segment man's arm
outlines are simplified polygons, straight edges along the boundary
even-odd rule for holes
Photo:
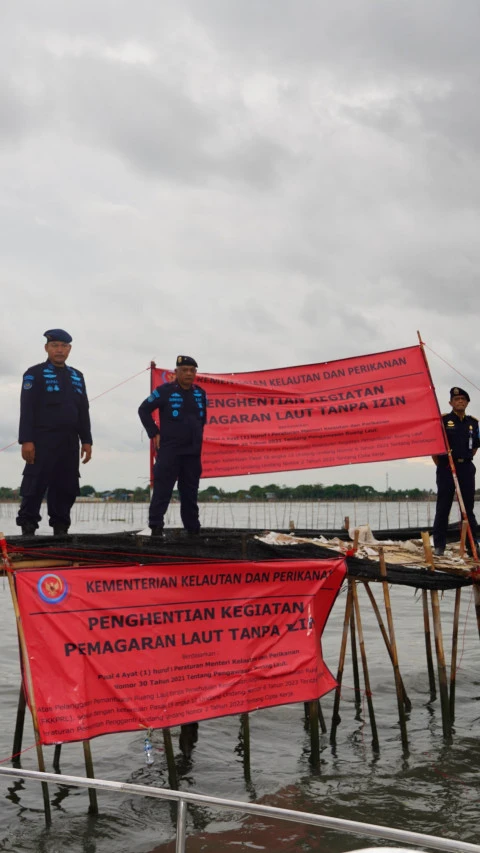
[[[480,432],[478,419],[474,418],[474,421],[476,425],[475,436],[474,434],[473,442],[472,457],[474,457],[480,445]]]
[[[91,431],[91,426],[89,410],[89,402],[84,378],[82,373],[83,393],[80,397],[79,416],[79,425],[78,432],[82,448],[82,456],[85,454],[83,448],[90,447],[90,452],[87,458],[82,461],[87,463],[91,457],[91,447],[93,443]]]
[[[21,453],[22,457],[27,464],[33,464],[35,460],[35,446],[34,442],[35,434],[34,418],[35,410],[35,405],[38,398],[39,385],[39,381],[31,367],[23,376],[20,403],[19,443],[21,444]]]
[[[149,397],[143,401],[138,410],[138,414],[149,438],[155,440],[155,446],[158,450],[160,439],[159,429],[152,415],[153,411],[160,408],[162,402],[161,397],[161,386],[155,389]]]

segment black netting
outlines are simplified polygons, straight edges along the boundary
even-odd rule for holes
[[[183,531],[168,531],[164,540],[154,541],[148,536],[143,537],[133,533],[71,535],[67,537],[32,537],[28,539],[21,537],[8,537],[7,541],[12,548],[11,554],[13,563],[20,559],[37,558],[75,560],[92,565],[103,564],[119,566],[133,563],[148,564],[225,560],[238,560],[261,561],[288,559],[331,559],[337,554],[328,548],[308,543],[303,543],[279,546],[259,541],[252,532],[213,530],[203,529],[198,537],[185,535]],[[472,584],[471,578],[438,571],[432,572],[426,568],[387,563],[387,581],[391,584],[397,584],[424,589],[448,590]],[[372,581],[381,580],[378,562],[354,557],[346,557],[348,577]]]

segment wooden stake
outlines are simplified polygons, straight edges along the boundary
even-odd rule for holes
[[[393,666],[399,715],[402,743],[404,750],[408,751],[408,740],[406,724],[404,701],[404,695],[405,691],[401,677],[399,668],[397,651],[390,597],[389,587],[387,581],[383,579],[382,583],[387,621],[389,631],[391,652],[391,657]],[[380,572],[382,577],[386,579],[387,573],[383,548],[380,546],[379,553]]]
[[[13,568],[8,555],[5,537],[3,533],[0,533],[0,546],[5,567],[7,571],[8,580],[16,619],[22,663],[22,669],[25,675],[26,688],[30,702],[30,707],[36,743],[36,747],[38,767],[40,772],[45,772],[45,765],[40,737],[35,699],[33,688],[33,683],[26,644],[23,629],[13,575]],[[48,786],[46,782],[41,782],[44,805],[45,821],[47,826],[51,826],[51,812]]]
[[[356,582],[353,580],[352,585],[353,603],[355,611],[355,615],[359,641],[362,664],[364,676],[365,690],[370,721],[372,732],[372,744],[374,749],[378,749],[379,745],[376,723],[370,686],[368,667],[361,617]]]
[[[355,529],[354,533],[353,546],[352,550],[355,552],[358,550],[359,534],[359,529]]]
[[[457,588],[455,596],[454,615],[453,623],[452,644],[451,666],[450,675],[450,697],[449,706],[451,723],[453,725],[455,717],[455,703],[456,681],[457,661],[458,631],[460,610],[461,598],[461,588]]]
[[[348,581],[348,589],[346,601],[343,630],[342,637],[337,675],[337,686],[335,692],[335,696],[332,717],[332,724],[330,736],[330,741],[333,745],[336,741],[336,730],[340,721],[339,709],[341,694],[341,690],[349,626],[352,611],[353,599],[351,585],[352,581]]]
[[[349,516],[345,516],[344,521],[344,526],[343,524],[344,529],[348,532],[350,527],[350,520]]]
[[[174,790],[178,790],[178,781],[174,755],[170,728],[163,728],[163,733],[165,753],[167,762],[168,774],[170,788]]]
[[[431,594],[432,614],[434,626],[435,644],[437,659],[440,697],[442,716],[442,722],[444,737],[450,740],[451,736],[451,727],[448,692],[447,677],[441,623],[439,600],[437,590],[432,589]],[[428,532],[423,531],[421,535],[423,541],[426,561],[430,570],[434,572],[434,565],[433,556],[430,543],[430,536]]]

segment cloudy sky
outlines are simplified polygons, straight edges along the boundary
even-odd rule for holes
[[[170,369],[178,352],[194,355],[205,372],[245,371],[323,361],[415,345],[421,330],[442,410],[447,407],[449,386],[459,383],[471,393],[470,413],[480,415],[478,289],[480,266],[480,121],[478,108],[480,4],[473,0],[169,0],[5,0],[0,9],[0,283],[2,296],[0,358],[0,449],[16,441],[20,379],[25,367],[43,360],[44,329],[61,326],[75,338],[69,363],[86,373],[94,431],[94,455],[82,478],[99,489],[146,484],[149,445],[136,414],[149,389],[149,361]],[[215,482],[226,489],[261,483],[353,482],[391,488],[434,487],[434,465],[427,459],[276,474]],[[0,485],[19,486],[22,465],[18,445],[0,452]]]

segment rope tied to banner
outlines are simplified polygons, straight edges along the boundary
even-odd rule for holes
[[[147,368],[143,368],[142,370],[102,392],[94,397],[90,398],[89,402],[91,403],[95,401],[121,386],[136,378],[147,371],[151,370],[150,364]],[[14,441],[9,444],[1,448],[0,447],[0,452],[5,451],[14,446],[19,442]]]

